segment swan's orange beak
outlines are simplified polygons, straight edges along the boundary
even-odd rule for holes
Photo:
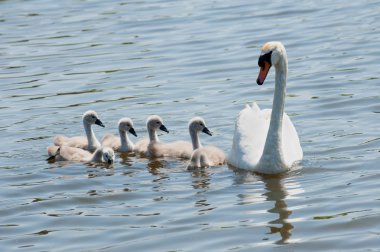
[[[264,82],[271,66],[268,62],[265,61],[263,67],[260,67],[260,71],[257,79],[257,83],[258,85],[262,85]]]

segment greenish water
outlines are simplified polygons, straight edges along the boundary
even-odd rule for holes
[[[290,1],[261,2],[240,0],[236,1],[94,1],[16,1],[0,1],[0,205],[0,247],[5,251],[283,251],[379,251],[380,244],[379,171],[379,126],[380,104],[378,55],[380,2],[375,1],[338,2],[320,1],[304,1],[296,4]],[[261,176],[253,173],[231,170],[227,165],[189,173],[184,161],[167,159],[149,160],[130,155],[118,156],[112,169],[75,163],[46,163],[46,149],[55,134],[76,135],[83,133],[81,118],[83,112],[90,109],[97,111],[106,128],[94,127],[98,138],[108,132],[117,133],[116,124],[121,117],[132,117],[139,137],[145,137],[145,119],[150,114],[160,114],[171,133],[160,136],[161,141],[188,140],[187,121],[194,116],[203,116],[214,136],[201,136],[204,144],[213,144],[228,152],[232,142],[235,118],[246,103],[257,101],[262,108],[271,108],[274,77],[273,70],[262,87],[255,84],[258,71],[257,61],[262,43],[278,39],[286,45],[289,61],[288,91],[285,109],[297,129],[304,152],[304,159],[299,170],[278,176]]]

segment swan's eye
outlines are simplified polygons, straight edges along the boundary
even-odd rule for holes
[[[95,119],[97,118],[93,115],[92,118]]]
[[[262,68],[263,71],[265,67],[265,62],[269,63],[270,67],[272,65],[271,60],[272,51],[269,52],[260,56],[258,62],[259,67]]]

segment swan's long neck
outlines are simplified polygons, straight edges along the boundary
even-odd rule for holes
[[[121,149],[130,151],[131,150],[133,149],[133,144],[131,140],[129,138],[126,131],[119,129],[119,132],[121,144]]]
[[[157,135],[156,130],[148,127],[148,131],[149,137],[150,142],[156,141],[154,142],[159,142],[159,140]]]
[[[282,142],[282,125],[284,113],[284,107],[286,92],[287,66],[288,65],[287,60],[286,53],[284,52],[282,59],[275,67],[275,87],[271,118],[270,124],[261,160],[266,159],[269,161],[268,159],[272,159],[272,162],[283,163]]]
[[[195,150],[201,147],[202,147],[202,145],[199,138],[199,132],[196,131],[190,128],[189,130],[192,142],[193,150]]]
[[[85,122],[83,122],[88,142],[88,150],[93,150],[97,148],[100,144],[95,135],[92,129],[91,124],[89,124]]]

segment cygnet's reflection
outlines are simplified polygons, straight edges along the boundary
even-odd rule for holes
[[[209,188],[210,182],[209,171],[206,169],[196,169],[192,171],[191,170],[192,181],[192,185],[194,189]]]

